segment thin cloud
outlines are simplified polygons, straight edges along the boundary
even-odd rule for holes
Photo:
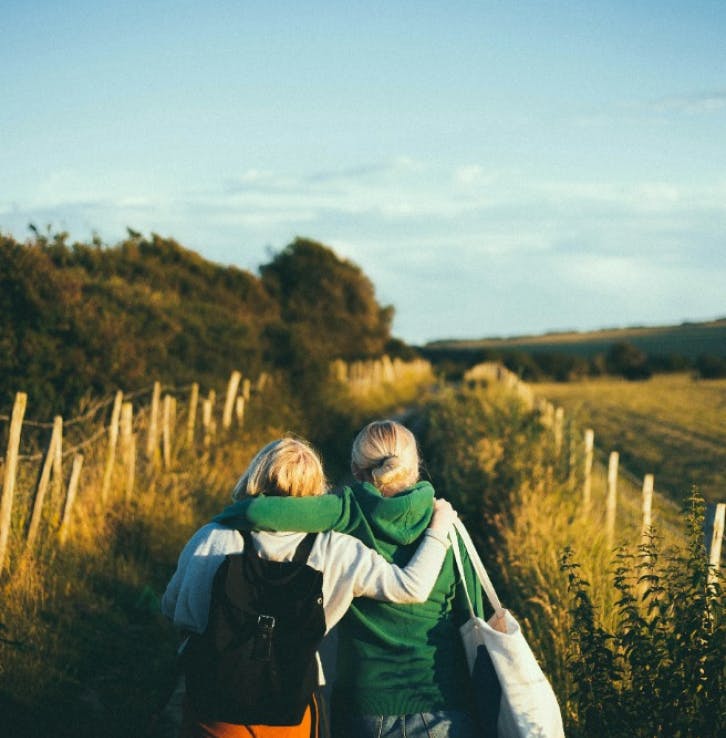
[[[704,92],[687,95],[669,96],[651,101],[645,105],[653,111],[665,113],[704,114],[716,112],[726,109],[726,90],[720,90],[709,92]]]
[[[225,180],[222,187],[223,193],[227,195],[232,195],[250,193],[272,194],[281,193],[291,193],[300,191],[300,183],[291,177],[280,176],[268,171],[261,171],[252,169],[247,171],[238,177]]]
[[[619,210],[623,213],[666,213],[697,212],[726,213],[726,184],[722,182],[696,186],[683,185],[668,181],[643,181],[625,185],[602,181],[549,181],[525,185],[520,192],[520,197],[539,203],[540,207],[548,203],[561,208],[572,208],[580,206],[605,207]]]
[[[345,181],[342,169],[336,186],[326,186],[320,178],[317,187],[291,174],[251,170],[212,189],[167,196],[120,192],[92,198],[84,192],[70,190],[63,197],[56,187],[24,202],[16,199],[0,204],[2,215],[40,212],[97,212],[99,221],[118,213],[132,220],[134,215],[156,212],[159,218],[172,215],[175,222],[201,215],[209,217],[238,216],[257,222],[273,223],[276,213],[282,226],[295,221],[336,222],[343,230],[346,219],[354,219],[357,229],[369,223],[372,228],[385,223],[391,228],[397,222],[423,236],[440,228],[464,237],[467,232],[504,228],[515,234],[530,228],[542,232],[543,227],[572,231],[572,223],[599,222],[603,216],[623,218],[659,216],[692,219],[698,215],[721,221],[726,214],[726,181],[697,185],[679,184],[666,180],[623,184],[607,181],[527,180],[513,174],[499,173],[495,177],[476,164],[444,169],[432,169],[410,177],[366,177]],[[385,167],[385,171],[403,171],[417,164],[400,159]]]
[[[372,176],[389,172],[393,169],[391,164],[369,164],[343,169],[317,172],[307,176],[303,180],[309,183],[335,183],[368,178]]]
[[[464,187],[474,187],[491,186],[499,179],[499,175],[486,170],[480,164],[468,164],[457,167],[453,173],[453,180],[455,184]]]
[[[413,173],[425,172],[426,166],[423,162],[407,156],[400,156],[386,162],[365,164],[360,166],[319,172],[307,176],[304,181],[311,183],[356,183],[361,182],[365,183],[377,178],[393,176],[403,176]]]

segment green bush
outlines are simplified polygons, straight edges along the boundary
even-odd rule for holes
[[[568,658],[573,679],[577,734],[591,738],[621,736],[640,738],[715,738],[724,734],[726,709],[724,686],[724,628],[720,585],[717,573],[710,571],[703,542],[703,502],[694,493],[688,515],[687,550],[662,551],[655,533],[635,553],[620,548],[612,583],[617,592],[615,628],[610,632],[598,623],[597,609],[590,597],[588,582],[580,576],[571,549],[565,550],[561,566],[568,576],[571,596]]]
[[[714,379],[726,377],[726,358],[713,355],[709,355],[703,354],[698,357],[696,361],[696,368],[700,377],[704,379]]]
[[[427,470],[437,490],[450,497],[466,520],[486,521],[490,532],[494,531],[493,520],[511,509],[511,496],[535,470],[542,467],[542,448],[538,441],[543,429],[535,420],[536,414],[526,409],[516,397],[506,393],[474,387],[457,389],[444,388],[425,405],[423,429],[418,433]]]

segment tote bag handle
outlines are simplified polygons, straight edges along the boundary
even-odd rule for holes
[[[465,548],[486,596],[498,618],[503,616],[504,610],[488,574],[476,550],[469,534],[463,523],[457,519],[454,524],[456,532],[451,532],[450,534],[454,556],[464,589],[470,614],[473,619],[475,615],[470,595],[467,589],[463,566],[456,533],[464,544]]]

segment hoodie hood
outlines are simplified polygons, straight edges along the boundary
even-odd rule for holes
[[[391,497],[383,496],[377,488],[369,483],[355,483],[351,488],[354,497],[361,509],[374,535],[377,539],[400,545],[407,545],[417,540],[428,527],[433,511],[434,489],[428,481],[420,481],[412,487]]]

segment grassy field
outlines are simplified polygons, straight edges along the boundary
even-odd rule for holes
[[[445,340],[429,343],[427,349],[473,349],[517,350],[530,353],[535,352],[560,353],[587,357],[606,352],[614,343],[627,342],[636,346],[649,355],[680,355],[693,359],[703,353],[726,357],[726,319],[700,323],[686,323],[674,326],[620,328],[586,332],[566,332],[541,335],[473,340]]]
[[[640,477],[646,473],[654,473],[656,489],[678,501],[687,498],[692,484],[696,484],[707,501],[723,501],[726,497],[726,380],[697,381],[684,374],[672,375],[658,375],[644,382],[633,382],[612,378],[602,378],[572,383],[538,383],[533,385],[536,393],[561,406],[582,427],[593,427],[596,446],[603,454],[616,449],[620,452],[622,464],[632,473]]]

